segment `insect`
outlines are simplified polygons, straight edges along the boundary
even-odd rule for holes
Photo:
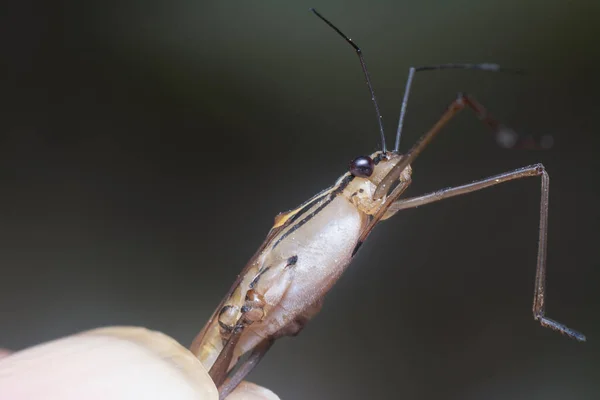
[[[422,71],[446,69],[475,69],[492,72],[506,70],[495,64],[446,64],[409,69],[393,151],[387,149],[380,111],[361,50],[356,44],[316,10],[310,10],[339,34],[357,53],[375,109],[381,138],[381,149],[368,156],[357,157],[350,163],[349,170],[331,186],[292,210],[278,215],[264,242],[249,261],[207,323],[191,345],[191,349],[207,369],[218,388],[221,399],[225,398],[257,364],[278,337],[297,335],[311,318],[321,309],[324,296],[346,269],[361,246],[378,223],[395,215],[398,211],[477,191],[509,181],[529,177],[541,177],[541,196],[538,253],[534,289],[533,316],[542,325],[579,341],[585,341],[585,336],[545,316],[545,288],[549,177],[542,164],[532,165],[456,187],[452,187],[412,198],[400,198],[412,181],[412,163],[449,121],[464,108],[470,108],[494,133],[499,143],[507,148],[527,145],[518,135],[495,120],[474,97],[461,93],[449,106],[432,128],[421,137],[406,154],[400,154],[398,150],[411,87],[415,74]]]

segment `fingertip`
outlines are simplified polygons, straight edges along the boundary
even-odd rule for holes
[[[0,398],[13,399],[36,398],[72,400],[85,398],[91,400],[124,400],[134,398],[161,400],[173,398],[214,400],[218,398],[217,389],[200,362],[186,349],[173,339],[161,333],[134,327],[114,327],[90,331],[35,346],[16,353],[0,361]]]
[[[12,353],[12,352],[7,349],[1,348],[0,349],[0,359],[6,357]]]
[[[242,382],[225,400],[281,400],[276,394],[269,390],[263,387],[250,382]]]

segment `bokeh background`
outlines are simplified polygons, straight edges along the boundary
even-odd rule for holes
[[[0,210],[0,346],[18,349],[80,331],[106,325],[139,325],[165,332],[188,345],[266,234],[276,213],[292,208],[335,181],[352,158],[378,149],[377,125],[354,51],[307,10],[314,5],[363,47],[391,141],[409,66],[445,62],[493,62],[528,70],[526,76],[467,71],[431,72],[416,76],[402,147],[404,151],[432,124],[459,90],[472,93],[499,119],[522,134],[554,136],[554,146],[548,151],[513,151],[499,148],[472,114],[462,113],[415,163],[410,196],[542,161],[551,175],[548,269],[548,315],[588,335],[588,343],[581,344],[540,327],[531,317],[538,220],[539,180],[529,179],[405,212],[378,227],[329,296],[321,313],[298,338],[280,340],[249,378],[274,390],[283,399],[596,399],[600,388],[599,200],[598,49],[600,5],[587,0],[387,1],[118,1],[23,1],[4,4],[1,17]]]

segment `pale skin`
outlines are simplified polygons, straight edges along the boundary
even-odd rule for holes
[[[50,399],[73,400],[78,399],[102,400],[107,399],[116,400],[138,398],[149,400],[175,399],[180,400],[214,400],[218,399],[218,391],[204,367],[190,351],[165,334],[137,327],[109,327],[84,332],[35,346],[13,353],[6,349],[0,349],[0,400],[25,400]],[[229,396],[227,400],[275,400],[279,398],[269,390],[245,381]]]

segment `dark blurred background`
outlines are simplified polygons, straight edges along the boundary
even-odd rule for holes
[[[330,293],[322,313],[296,339],[281,339],[249,378],[278,392],[282,399],[595,399],[600,388],[600,307],[598,255],[598,107],[599,3],[585,0],[391,1],[176,1],[166,2],[125,0],[64,2],[21,1],[4,4],[0,19],[1,60],[0,157],[0,346],[19,349],[76,332],[106,325],[139,325],[165,332],[186,345],[191,342],[238,273],[262,241],[277,213],[292,208],[334,182],[352,158],[378,149],[377,124],[355,53],[307,9],[314,5],[362,46],[392,141],[408,66],[445,62],[493,62],[528,70],[526,76],[467,71],[431,72],[416,76],[402,147],[405,151],[436,119],[459,90],[472,93],[499,119],[522,134],[554,136],[554,146],[548,151],[502,150],[472,114],[462,113],[415,163],[411,195],[465,182],[542,161],[551,175],[547,315],[589,335],[585,345],[538,326],[531,314],[538,223],[539,179],[526,179],[398,214],[375,231],[351,267]]]

